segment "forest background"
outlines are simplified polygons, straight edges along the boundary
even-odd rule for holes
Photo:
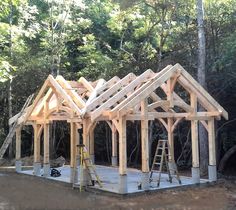
[[[81,75],[90,80],[96,80],[100,78],[108,79],[116,75],[120,77],[132,72],[138,75],[150,68],[156,72],[169,64],[179,63],[197,79],[198,55],[198,34],[196,4],[195,0],[131,0],[127,1],[123,0],[13,0],[1,0],[0,5],[0,114],[0,146],[8,133],[8,118],[18,113],[29,95],[38,91],[49,73],[55,75],[61,74],[68,80],[78,80]],[[220,120],[216,125],[217,157],[218,163],[229,150],[236,149],[236,27],[236,0],[204,0],[204,26],[206,41],[206,66],[205,73],[207,90],[229,113],[229,121]],[[175,157],[179,166],[187,167],[191,166],[191,154],[190,127],[187,122],[179,125],[175,134]],[[56,158],[61,155],[69,159],[69,127],[64,123],[57,122],[52,125],[54,130],[51,134],[51,158]],[[106,123],[99,123],[96,129],[95,144],[96,160],[102,162],[110,162],[111,152],[111,131]],[[140,137],[139,122],[128,123],[128,165],[139,167],[140,163]],[[29,156],[33,154],[33,133],[31,128],[27,127],[23,132],[22,156]],[[156,140],[166,136],[165,130],[158,121],[154,121],[150,127],[150,137],[151,147],[155,148]],[[236,152],[228,162],[228,167],[234,166],[232,161],[236,158]],[[14,143],[7,155],[14,158]]]

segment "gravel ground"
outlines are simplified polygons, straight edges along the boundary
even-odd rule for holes
[[[116,209],[139,210],[149,209],[152,210],[219,210],[232,210],[236,209],[236,181],[232,181],[220,180],[217,184],[208,186],[191,188],[180,190],[171,190],[159,192],[142,194],[143,195],[124,197],[117,197],[105,195],[97,193],[85,192],[80,193],[78,190],[73,190],[70,186],[31,176],[22,175],[11,172],[0,172],[0,210],[4,209],[17,210],[24,210],[33,209],[37,210],[50,209],[54,210],[85,209],[89,210],[96,209]]]

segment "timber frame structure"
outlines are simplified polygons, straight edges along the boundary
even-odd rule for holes
[[[40,135],[44,132],[43,145],[43,175],[48,177],[50,172],[49,157],[49,124],[53,121],[67,121],[70,125],[70,152],[71,156],[70,165],[72,170],[75,166],[76,162],[76,146],[79,140],[78,129],[83,129],[83,142],[94,161],[94,129],[98,121],[106,121],[112,130],[112,165],[115,166],[119,165],[119,193],[127,193],[127,154],[126,121],[141,121],[141,140],[142,156],[141,160],[142,168],[142,186],[145,191],[149,188],[149,164],[148,127],[149,121],[157,119],[162,123],[166,130],[168,135],[168,141],[171,147],[170,158],[174,163],[174,131],[178,123],[183,120],[191,121],[192,162],[192,178],[194,183],[200,183],[199,158],[198,125],[200,122],[208,132],[209,156],[209,180],[213,181],[217,180],[216,165],[215,142],[215,125],[214,120],[218,120],[222,117],[228,120],[228,113],[209,94],[180,64],[173,65],[169,65],[159,72],[155,74],[152,70],[148,70],[138,76],[131,73],[121,79],[116,76],[107,81],[100,79],[94,82],[90,82],[82,77],[77,81],[67,81],[61,76],[54,77],[49,75],[32,104],[26,109],[24,114],[18,120],[18,127],[16,131],[16,170],[21,171],[21,130],[23,125],[32,125],[34,130],[34,174],[39,175],[41,166],[40,159]],[[177,93],[176,88],[177,84],[187,92],[188,99],[183,100]],[[11,125],[17,118],[17,114],[8,121]],[[203,107],[203,112],[197,109],[198,103]],[[158,94],[161,90],[162,94]]]

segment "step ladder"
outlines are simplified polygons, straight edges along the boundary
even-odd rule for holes
[[[89,153],[86,148],[84,144],[80,144],[76,146],[79,148],[80,166],[80,191],[82,191],[83,184],[85,176],[84,178],[84,175],[83,170],[86,170],[89,177],[88,177],[92,184],[93,186],[96,182],[102,189],[102,183],[96,171],[96,169],[91,158],[90,157]]]
[[[19,113],[15,121],[11,127],[10,128],[9,132],[0,149],[0,159],[2,159],[8,147],[12,141],[13,138],[15,134],[16,129],[18,125],[18,120],[24,113],[25,108],[27,108],[31,102],[34,96],[34,94],[33,94],[29,96],[26,101],[23,107]]]
[[[169,140],[159,140],[157,146],[154,157],[153,162],[151,169],[150,176],[150,182],[154,181],[152,177],[154,172],[157,172],[158,174],[157,183],[157,187],[161,186],[160,185],[161,177],[162,172],[163,174],[163,168],[164,164],[168,173],[169,182],[172,183],[172,179],[173,179],[172,175],[176,175],[174,176],[178,181],[180,185],[181,183],[181,182],[177,168],[177,167],[174,161],[170,162],[172,163],[172,167],[170,169],[169,164],[169,160],[170,154],[169,156],[170,147],[168,141]]]

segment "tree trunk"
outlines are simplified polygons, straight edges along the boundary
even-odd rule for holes
[[[223,172],[224,169],[228,160],[229,160],[232,155],[236,153],[236,145],[235,145],[229,149],[225,154],[221,160],[219,166],[218,170],[220,171],[218,172]]]
[[[198,68],[197,73],[198,81],[206,90],[206,86],[205,75],[206,77],[205,70],[205,63],[206,55],[205,42],[204,19],[204,14],[203,1],[201,0],[196,0],[197,12],[198,32]],[[207,133],[205,129],[202,125],[203,124],[199,123],[199,134],[200,154],[200,166],[202,174],[204,174],[207,172],[208,160],[208,152],[207,137]],[[199,105],[199,110],[203,110],[204,109],[200,106]]]
[[[11,62],[13,59],[13,54],[12,37],[12,26],[13,12],[13,8],[12,1],[10,1],[10,5],[9,22],[10,33],[9,34],[9,47]],[[8,99],[8,105],[9,115],[9,119],[11,118],[13,114],[12,113],[12,78],[11,76],[9,82]],[[14,137],[12,141],[9,145],[8,155],[11,160],[13,157],[13,147]],[[9,125],[9,129],[10,131],[10,127]]]

